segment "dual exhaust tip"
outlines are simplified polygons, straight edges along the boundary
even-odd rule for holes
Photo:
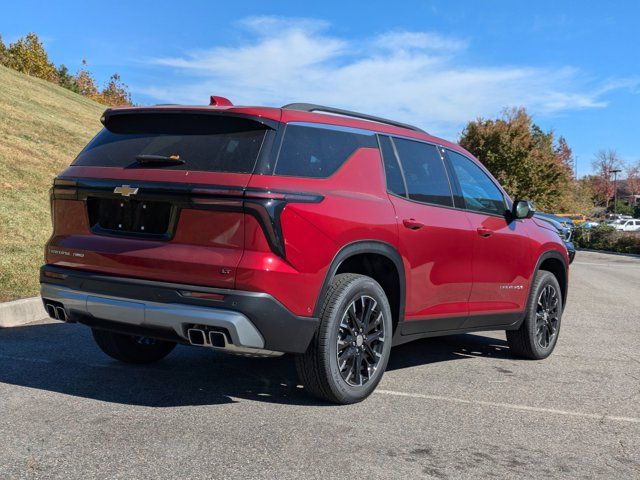
[[[53,302],[45,301],[45,308],[50,318],[66,322],[68,321],[68,317],[66,312],[62,304],[55,303]]]
[[[220,331],[210,330],[209,331],[197,328],[189,328],[187,331],[188,340],[192,345],[210,347],[226,348],[228,343],[226,334]]]

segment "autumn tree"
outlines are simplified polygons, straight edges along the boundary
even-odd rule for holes
[[[590,216],[594,213],[595,209],[593,185],[589,177],[576,179],[571,182],[562,199],[562,204],[558,210],[558,213],[569,213],[580,214]]]
[[[500,182],[512,198],[527,198],[533,201],[540,210],[559,210],[573,179],[572,153],[563,137],[555,141],[553,132],[545,132],[535,124],[523,108],[506,110],[501,117],[494,120],[482,118],[469,122],[463,131],[459,143],[478,158]]]
[[[31,32],[10,45],[6,52],[8,59],[6,65],[22,73],[53,82],[57,82],[57,71],[53,63],[49,61],[47,53],[38,37],[35,33]]]
[[[77,93],[97,101],[99,100],[99,93],[92,75],[86,68],[87,67],[87,63],[86,59],[83,59],[81,68],[72,79],[77,89]]]
[[[6,66],[8,59],[7,49],[2,39],[2,37],[0,34],[0,65]]]
[[[131,105],[131,96],[126,85],[121,80],[119,74],[115,73],[111,77],[106,87],[102,91],[100,95],[100,102],[110,106],[122,106]]]

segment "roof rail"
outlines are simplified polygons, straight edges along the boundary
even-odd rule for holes
[[[303,111],[308,112],[322,112],[356,118],[394,126],[408,129],[426,134],[427,132],[415,126],[387,119],[342,109],[314,104],[304,103],[293,103],[282,106],[281,108],[286,109]]]

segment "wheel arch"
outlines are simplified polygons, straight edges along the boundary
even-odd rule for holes
[[[543,252],[538,259],[534,273],[534,277],[539,270],[543,270],[548,271],[555,276],[560,286],[562,295],[563,307],[566,305],[568,288],[568,266],[565,259],[561,253],[554,250]],[[532,280],[531,284],[533,284],[533,276]]]
[[[328,288],[335,276],[340,273],[356,273],[369,276],[380,284],[388,298],[392,312],[394,333],[399,332],[398,326],[402,323],[404,317],[406,282],[404,267],[401,255],[392,245],[381,241],[371,240],[365,240],[352,243],[345,246],[337,253],[331,263],[324,280],[316,303],[313,315],[318,318]]]

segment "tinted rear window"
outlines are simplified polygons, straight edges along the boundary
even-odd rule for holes
[[[378,148],[373,132],[369,135],[340,129],[335,129],[330,126],[324,125],[313,126],[289,124],[286,128],[283,141],[275,168],[275,175],[281,175],[323,178],[330,176],[360,147],[369,147]]]
[[[259,122],[240,117],[188,114],[137,114],[116,116],[110,119],[107,129],[103,129],[85,148],[74,161],[72,165],[85,166],[147,168],[136,161],[137,155],[156,155],[167,156],[178,155],[185,163],[181,164],[155,165],[153,168],[241,173],[251,173],[255,165],[267,128]]]

